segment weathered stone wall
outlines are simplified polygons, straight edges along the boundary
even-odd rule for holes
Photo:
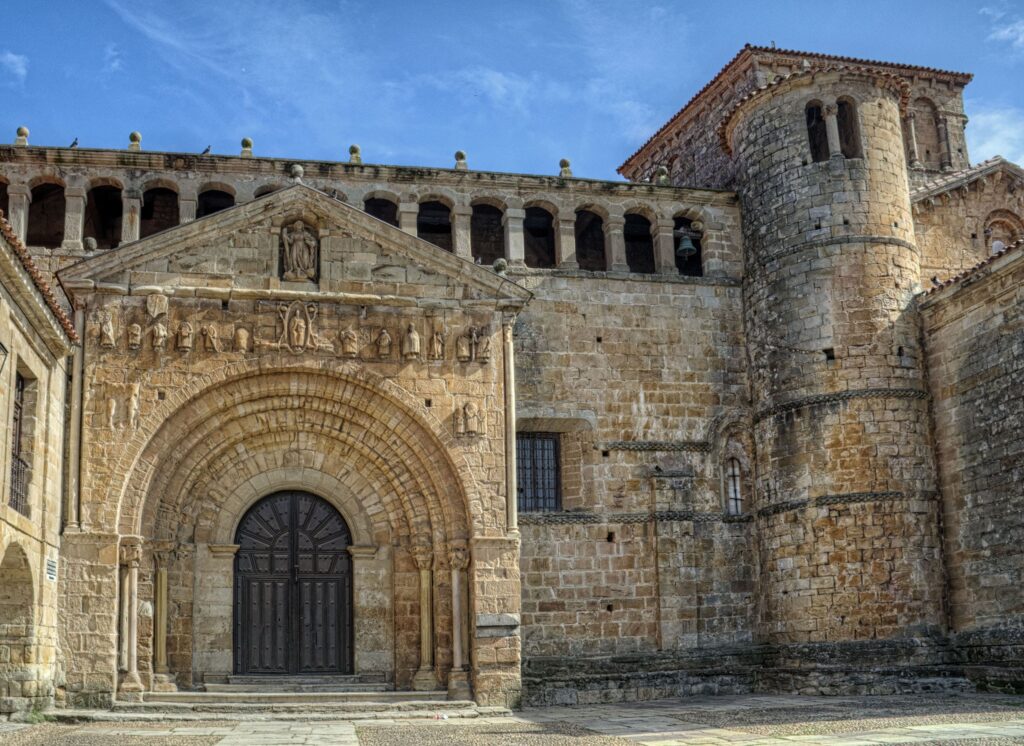
[[[49,313],[6,237],[0,235],[0,341],[7,350],[0,359],[2,370],[0,385],[0,583],[0,719],[12,712],[48,706],[64,683],[58,635],[58,588],[64,577],[58,565],[62,514],[65,386],[68,374],[67,355],[71,348],[55,351],[50,340],[44,337],[38,316]],[[11,447],[16,374],[21,374],[27,381],[22,418],[21,455],[27,466],[27,488],[23,512],[12,506],[13,455]]]
[[[962,281],[923,298],[922,308],[939,466],[950,621],[960,654],[970,676],[992,687],[1024,686],[1024,540],[1024,307],[1024,253],[1018,248]]]
[[[941,578],[933,467],[917,328],[912,302],[918,269],[900,127],[900,86],[850,71],[799,74],[766,89],[738,109],[725,132],[740,164],[747,259],[746,322],[751,359],[758,466],[757,531],[760,571],[758,632],[766,642],[817,643],[921,636],[941,629]],[[863,156],[811,163],[804,113],[808,101],[834,102],[842,96],[855,101]]]

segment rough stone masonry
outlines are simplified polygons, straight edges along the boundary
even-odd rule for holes
[[[150,152],[133,131],[124,150],[36,147],[24,126],[0,153],[0,444],[0,711],[103,704],[168,691],[321,676],[346,685],[437,692],[487,705],[616,702],[692,693],[771,691],[853,695],[1024,686],[1024,170],[1000,158],[970,165],[961,95],[971,75],[916,66],[748,46],[620,167],[622,183],[576,178],[567,159],[552,176],[478,172],[460,150],[451,169],[366,164],[357,145],[339,162],[260,158],[247,137],[238,156]]]

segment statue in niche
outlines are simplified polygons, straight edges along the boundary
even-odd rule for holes
[[[464,362],[469,362],[472,358],[472,347],[471,338],[468,333],[458,337],[456,341],[456,356],[459,361]]]
[[[346,357],[353,358],[358,355],[358,334],[351,328],[347,328],[341,332],[340,337],[342,354]]]
[[[115,429],[117,403],[115,397],[108,397],[106,404],[106,427],[111,430]]]
[[[377,338],[376,342],[378,350],[378,357],[383,359],[390,357],[391,351],[392,339],[386,328],[382,328]]]
[[[489,361],[491,352],[491,336],[481,329],[481,334],[479,338],[476,350],[475,359],[481,363],[485,363]]]
[[[132,429],[138,429],[140,422],[141,396],[141,384],[135,383],[132,385],[127,405],[128,419]]]
[[[188,351],[192,349],[193,345],[193,337],[194,331],[192,326],[188,321],[184,321],[179,326],[177,334],[177,345],[179,350]]]
[[[281,241],[283,276],[284,280],[310,281],[315,280],[319,245],[319,239],[309,227],[301,220],[296,220],[289,226],[283,227],[281,231]]]
[[[249,351],[249,340],[250,338],[248,330],[244,327],[237,327],[234,333],[234,351],[247,352]]]
[[[292,348],[299,349],[304,349],[306,345],[306,341],[307,324],[302,314],[296,313],[291,315],[288,324],[288,336],[289,344]]]
[[[411,360],[419,358],[420,354],[420,337],[413,323],[409,323],[407,330],[402,342],[402,351],[403,357],[407,360]]]
[[[152,331],[152,342],[154,350],[164,350],[166,347],[167,335],[168,337],[167,329],[165,325],[161,323],[154,324]]]
[[[481,418],[478,407],[474,402],[469,402],[463,407],[464,421],[464,433],[467,435],[477,435],[481,430]]]
[[[204,348],[208,351],[219,352],[218,337],[218,332],[216,326],[209,324],[203,327],[201,331],[204,339]]]
[[[444,359],[444,333],[440,330],[435,330],[432,334],[430,342],[430,358],[434,360],[440,360]]]
[[[141,347],[142,339],[142,329],[140,325],[136,323],[132,323],[127,329],[128,347],[129,349],[136,350]]]
[[[100,331],[100,346],[106,348],[112,348],[116,346],[114,326],[112,316],[109,312],[104,312],[101,320]]]
[[[293,301],[290,305],[281,304],[278,309],[281,320],[281,335],[277,343],[273,343],[269,346],[279,349],[286,349],[295,354],[310,351],[325,350],[334,352],[334,344],[322,339],[315,333],[315,323],[318,313],[318,306],[314,303],[304,303],[300,301]]]

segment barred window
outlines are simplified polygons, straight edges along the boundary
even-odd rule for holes
[[[519,510],[524,512],[539,511],[556,511],[561,509],[561,482],[559,437],[557,433],[517,433],[517,482]]]
[[[742,491],[741,485],[742,479],[741,464],[737,458],[730,458],[728,462],[728,468],[726,477],[727,487],[727,503],[726,507],[728,515],[742,515],[744,511]]]
[[[24,515],[28,515],[28,482],[29,470],[24,451],[25,401],[27,381],[21,374],[17,372],[15,382],[13,408],[11,452],[12,456],[11,479],[9,502],[10,506]]]

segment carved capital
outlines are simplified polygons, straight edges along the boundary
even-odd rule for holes
[[[452,569],[461,571],[467,569],[469,562],[469,554],[468,547],[465,541],[461,540],[456,540],[449,543],[448,552],[449,563]]]
[[[434,561],[434,552],[433,547],[424,545],[414,545],[409,550],[418,569],[423,570],[432,570]]]
[[[142,558],[142,544],[138,537],[122,537],[119,549],[119,558],[120,564],[133,568],[138,568]]]

